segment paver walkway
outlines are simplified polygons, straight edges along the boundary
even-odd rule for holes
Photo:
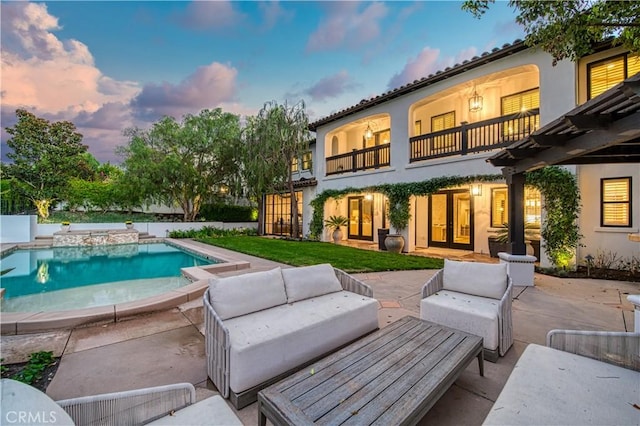
[[[62,356],[59,368],[47,391],[52,398],[58,399],[186,381],[196,384],[200,399],[218,392],[206,376],[202,306],[201,301],[194,301],[175,309],[137,317],[121,322],[25,336],[2,336],[1,355],[8,363],[26,359],[29,353],[41,350],[52,350],[56,356]],[[481,424],[505,383],[517,359],[529,343],[545,344],[546,333],[553,328],[568,328],[621,331],[634,330],[632,305],[626,300],[626,294],[640,294],[638,283],[597,280],[562,279],[535,274],[535,287],[515,287],[513,309],[515,344],[496,364],[485,362],[485,377],[479,377],[475,363],[466,369],[455,383],[431,410],[421,423],[442,425]],[[381,328],[406,315],[419,316],[420,287],[435,271],[434,270],[383,272],[354,275],[371,285],[380,304],[379,319]],[[257,404],[253,404],[237,412],[244,424],[253,425],[258,422]],[[252,263],[252,270],[264,270],[276,267],[277,263],[249,256],[233,254]]]

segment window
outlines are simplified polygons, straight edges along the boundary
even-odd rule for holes
[[[312,168],[312,155],[311,151],[310,151],[303,153],[302,160],[302,170],[311,170]]]
[[[507,188],[498,188],[492,189],[491,196],[491,227],[500,227],[504,224],[508,222],[508,193]]]
[[[455,111],[431,117],[431,132],[436,132],[446,130],[455,127]],[[454,134],[447,134],[445,135],[437,136],[433,138],[433,149],[437,151],[441,149],[454,147],[455,143]]]
[[[533,187],[525,186],[524,197],[524,218],[525,222],[529,228],[540,228],[541,222],[541,196],[540,191]],[[507,188],[496,188],[492,189],[491,200],[491,227],[500,227],[508,223],[508,192]]]
[[[291,162],[291,171],[293,172],[297,172],[299,169],[299,162],[297,157],[294,157]]]
[[[422,121],[420,120],[416,120],[414,123],[414,136],[418,136],[422,135]]]
[[[339,151],[339,142],[337,136],[333,136],[332,138],[331,145],[331,156],[333,156],[338,155]]]
[[[631,177],[623,177],[621,178],[605,178],[601,180],[601,225],[615,227],[631,227]]]
[[[541,194],[539,190],[535,188],[531,187],[525,186],[524,197],[524,217],[525,223],[529,225],[532,228],[540,228],[541,222]]]
[[[539,115],[529,115],[526,113],[530,110],[539,108],[540,102],[539,89],[537,88],[507,96],[501,98],[501,115],[506,115],[519,114],[517,118],[506,121],[503,125],[503,138],[510,140],[518,140],[525,137],[539,127]]]
[[[588,98],[590,99],[602,93],[630,76],[634,75],[640,71],[640,55],[624,54],[589,64],[587,70],[588,92]]]

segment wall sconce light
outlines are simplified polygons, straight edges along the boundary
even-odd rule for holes
[[[373,136],[373,132],[368,122],[364,135],[367,140],[372,138]]]
[[[471,184],[470,187],[470,191],[473,196],[481,196],[482,194],[482,185],[479,183],[475,184]]]
[[[365,199],[369,201],[373,199],[373,195],[371,193],[367,193],[366,195],[365,193]]]
[[[477,92],[475,87],[474,85],[474,90],[473,95],[469,100],[469,111],[472,112],[477,112],[483,109],[483,97],[477,94]]]

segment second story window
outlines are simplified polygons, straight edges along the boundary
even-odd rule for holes
[[[299,162],[297,157],[294,157],[291,162],[291,171],[293,172],[297,172],[299,169]]]
[[[431,132],[437,132],[449,129],[455,127],[455,111],[449,112],[431,117]],[[455,145],[455,139],[453,134],[445,134],[447,135],[436,136],[433,140],[434,144],[433,149],[436,150],[450,148]]]
[[[310,151],[303,153],[302,160],[302,170],[311,170],[312,168],[312,155],[311,151]]]
[[[539,127],[539,115],[530,115],[526,112],[540,107],[540,98],[539,89],[537,88],[506,96],[501,98],[501,116],[518,114],[517,118],[506,121],[503,125],[503,138],[514,140],[522,139]]]
[[[587,66],[588,96],[589,99],[597,96],[630,76],[634,75],[640,71],[640,55],[623,54],[597,62],[592,63]]]
[[[615,227],[631,227],[631,177],[623,177],[621,178],[605,178],[601,180],[601,225]]]

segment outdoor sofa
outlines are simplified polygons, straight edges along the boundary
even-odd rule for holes
[[[237,409],[256,401],[259,390],[316,359],[378,329],[378,305],[369,286],[328,264],[305,267],[276,269],[222,278],[212,278],[204,295],[206,353],[208,374],[223,397],[228,398]]]
[[[513,344],[512,305],[512,290],[513,284],[505,263],[495,264],[455,261],[445,259],[444,268],[438,271],[422,288],[422,298],[420,304],[420,318],[429,321],[474,334],[483,338],[484,356],[489,361],[496,362],[499,356],[503,356]]]
[[[564,330],[551,330],[547,336],[547,346],[529,344],[517,362],[505,385],[484,421],[486,425],[640,425],[640,333]]]

